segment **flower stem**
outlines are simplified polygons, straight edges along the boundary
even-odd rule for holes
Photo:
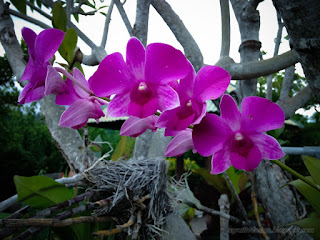
[[[56,70],[61,73],[65,76],[71,80],[86,92],[90,95],[94,95],[94,93],[89,89],[81,83],[69,73],[64,69],[59,67],[55,67]]]
[[[272,162],[276,164],[284,170],[285,170],[293,175],[299,179],[303,181],[317,190],[320,191],[320,187],[317,185],[312,181],[308,179],[291,168],[284,164],[278,160],[272,160]]]
[[[110,104],[108,103],[110,102],[96,96],[91,96],[101,103],[102,103],[106,105]]]

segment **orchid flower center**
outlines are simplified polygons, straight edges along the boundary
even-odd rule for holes
[[[238,132],[234,135],[234,139],[237,141],[240,141],[244,139],[244,136],[239,132]]]
[[[138,87],[138,90],[141,91],[145,91],[147,88],[147,84],[145,82],[141,82]]]
[[[191,100],[189,100],[186,105],[188,107],[192,107],[192,103]]]
[[[245,135],[240,132],[236,132],[234,135],[232,143],[231,152],[236,152],[241,155],[243,156],[247,156],[250,150],[253,146],[253,144],[252,140]]]

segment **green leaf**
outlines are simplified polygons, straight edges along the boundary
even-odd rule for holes
[[[125,158],[126,159],[132,154],[135,141],[135,138],[133,138],[126,136],[121,136],[120,140],[118,144],[111,157],[111,160],[116,161],[121,158]]]
[[[299,179],[288,183],[296,187],[299,191],[306,199],[316,211],[320,214],[320,200],[319,202],[320,196],[320,192],[315,189],[308,184]],[[312,179],[309,175],[309,177],[305,177],[312,181]]]
[[[226,172],[230,179],[235,189],[238,194],[243,190],[244,190],[248,181],[248,180],[244,172],[236,172],[235,168],[234,167],[230,167],[230,168],[226,170]]]
[[[316,216],[318,217],[313,217],[305,218],[301,220],[294,222],[293,222],[288,225],[296,225],[303,229],[305,231],[315,239],[320,239],[320,216]]]
[[[284,130],[285,129],[285,125],[284,124],[281,128],[273,130],[268,131],[267,133],[275,138],[278,138]]]
[[[78,37],[76,32],[73,28],[69,28],[66,32],[64,39],[58,50],[61,56],[70,64],[71,64],[74,58],[74,51],[76,47]]]
[[[14,181],[18,195],[18,200],[25,202],[32,207],[39,208],[46,208],[67,200],[73,197],[72,192],[66,187],[62,184],[58,183],[52,179],[48,177],[42,176],[38,176],[26,177],[14,175]]]
[[[320,160],[310,156],[305,156],[305,154],[302,158],[312,178],[317,185],[320,185]]]
[[[80,70],[83,75],[85,76],[83,69],[80,62],[75,62],[73,66],[74,69],[75,67],[79,70]]]
[[[63,31],[66,31],[67,27],[67,16],[65,10],[62,5],[61,3],[57,2],[56,1],[53,7],[52,14],[53,14],[52,19],[52,23],[54,27],[55,28],[59,29]]]
[[[209,170],[208,170],[204,168],[199,168],[201,169],[196,169],[195,172],[196,172],[202,176],[208,184],[212,186],[218,190],[221,194],[224,193],[229,193],[228,188],[225,181],[223,177],[219,175],[216,175],[210,174]]]
[[[26,14],[26,5],[25,1],[19,0],[11,0],[11,3],[16,7],[18,11],[24,14]]]

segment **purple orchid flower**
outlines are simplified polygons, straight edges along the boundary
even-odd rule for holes
[[[130,116],[123,124],[120,130],[120,135],[125,136],[137,137],[138,136],[145,132],[147,129],[151,129],[153,132],[156,131],[157,127],[156,129],[155,124],[159,116],[153,115],[150,116],[145,118],[139,118],[134,116]]]
[[[120,53],[114,53],[106,57],[100,64],[97,70],[89,80],[90,87],[96,95],[102,97],[116,94],[108,106],[108,116],[115,117],[127,116],[129,115],[144,118],[154,114],[158,110],[162,111],[179,106],[179,100],[178,95],[168,84],[169,82],[183,78],[188,74],[188,62],[182,52],[168,45],[160,43],[149,44],[145,49],[138,39],[132,37],[127,44],[126,59],[126,63]]]
[[[181,156],[187,151],[191,149],[193,149],[194,154],[195,153],[194,146],[192,139],[192,129],[187,128],[187,129],[180,131],[171,141],[168,145],[165,154],[165,156],[170,157]]]
[[[194,126],[193,133],[193,142],[196,150],[203,156],[209,156],[213,154],[212,161],[212,167],[211,174],[217,174],[223,172],[232,165],[238,169],[243,169],[248,171],[252,171],[258,166],[262,159],[270,160],[282,158],[285,155],[276,139],[262,132],[264,132],[282,127],[285,119],[284,113],[278,105],[266,99],[258,97],[247,97],[243,99],[241,106],[241,113],[238,109],[233,99],[228,95],[223,95],[220,106],[221,112],[221,117],[213,114],[208,114],[204,117],[199,125]]]
[[[189,62],[189,74],[183,79],[181,79],[179,84],[175,88],[179,95],[181,106],[164,112],[160,116],[156,126],[160,128],[166,128],[165,132],[165,136],[175,136],[180,131],[185,129],[192,124],[198,124],[206,113],[206,100],[219,98],[225,91],[230,83],[231,77],[227,71],[217,66],[206,66],[200,69],[197,76],[191,64]]]
[[[39,100],[44,97],[45,87],[45,83],[47,75],[47,67],[50,65],[49,60],[53,57],[55,53],[58,49],[62,42],[65,34],[63,31],[56,29],[47,29],[43,31],[38,35],[35,32],[28,28],[24,27],[22,30],[22,35],[25,41],[28,46],[29,60],[24,72],[20,81],[29,80],[28,84],[24,88],[20,94],[18,100],[19,103],[22,104]]]
[[[61,105],[70,105],[62,115],[60,119],[59,126],[64,127],[70,127],[76,129],[83,127],[87,122],[89,118],[94,118],[99,123],[99,118],[105,116],[105,115],[101,109],[101,105],[98,101],[96,97],[92,96],[76,84],[74,84],[70,79],[66,79],[66,84],[68,87],[69,93],[56,96],[56,104]],[[89,85],[87,81],[78,68],[74,68],[73,73],[73,77],[85,87],[89,89]]]

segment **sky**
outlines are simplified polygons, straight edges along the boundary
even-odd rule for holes
[[[221,39],[220,0],[167,0],[173,9],[179,16],[186,26],[197,43],[203,55],[205,64],[213,65],[218,61],[220,53]],[[258,9],[260,13],[261,20],[260,27],[260,40],[262,44],[261,50],[265,51],[264,59],[271,58],[273,54],[278,27],[276,13],[271,0],[265,0],[259,4]],[[114,6],[109,29],[109,33],[106,48],[107,53],[119,52],[125,55],[126,44],[130,37],[118,11],[118,9]],[[169,44],[182,51],[183,49],[174,36],[168,27],[152,6],[150,10],[148,37],[148,43],[161,42]],[[104,15],[98,13],[94,16],[80,16],[79,24],[75,24],[94,42],[99,45],[101,40],[104,26]],[[230,57],[239,63],[240,59],[238,50],[240,43],[240,35],[238,26],[233,12],[230,5],[231,39]],[[24,26],[31,28],[37,33],[41,32],[41,28],[13,16],[17,38],[21,40],[21,30]],[[136,0],[127,0],[124,7],[132,26],[135,20]],[[28,8],[28,14],[40,20],[49,25],[51,25],[50,21],[41,16],[36,11],[32,12]],[[90,54],[90,48],[80,39],[78,42],[78,46],[84,54]],[[290,50],[288,41],[283,38],[280,46],[279,54]],[[85,67],[84,70],[88,79],[98,67]],[[97,6],[109,5],[111,0],[105,0],[103,3],[96,0]],[[303,75],[300,64],[296,67],[299,74]],[[0,56],[5,53],[0,44]],[[287,35],[285,28],[283,31],[283,37]],[[107,12],[107,7],[100,11]],[[58,55],[57,60],[62,61]],[[47,8],[42,9],[49,12]]]

